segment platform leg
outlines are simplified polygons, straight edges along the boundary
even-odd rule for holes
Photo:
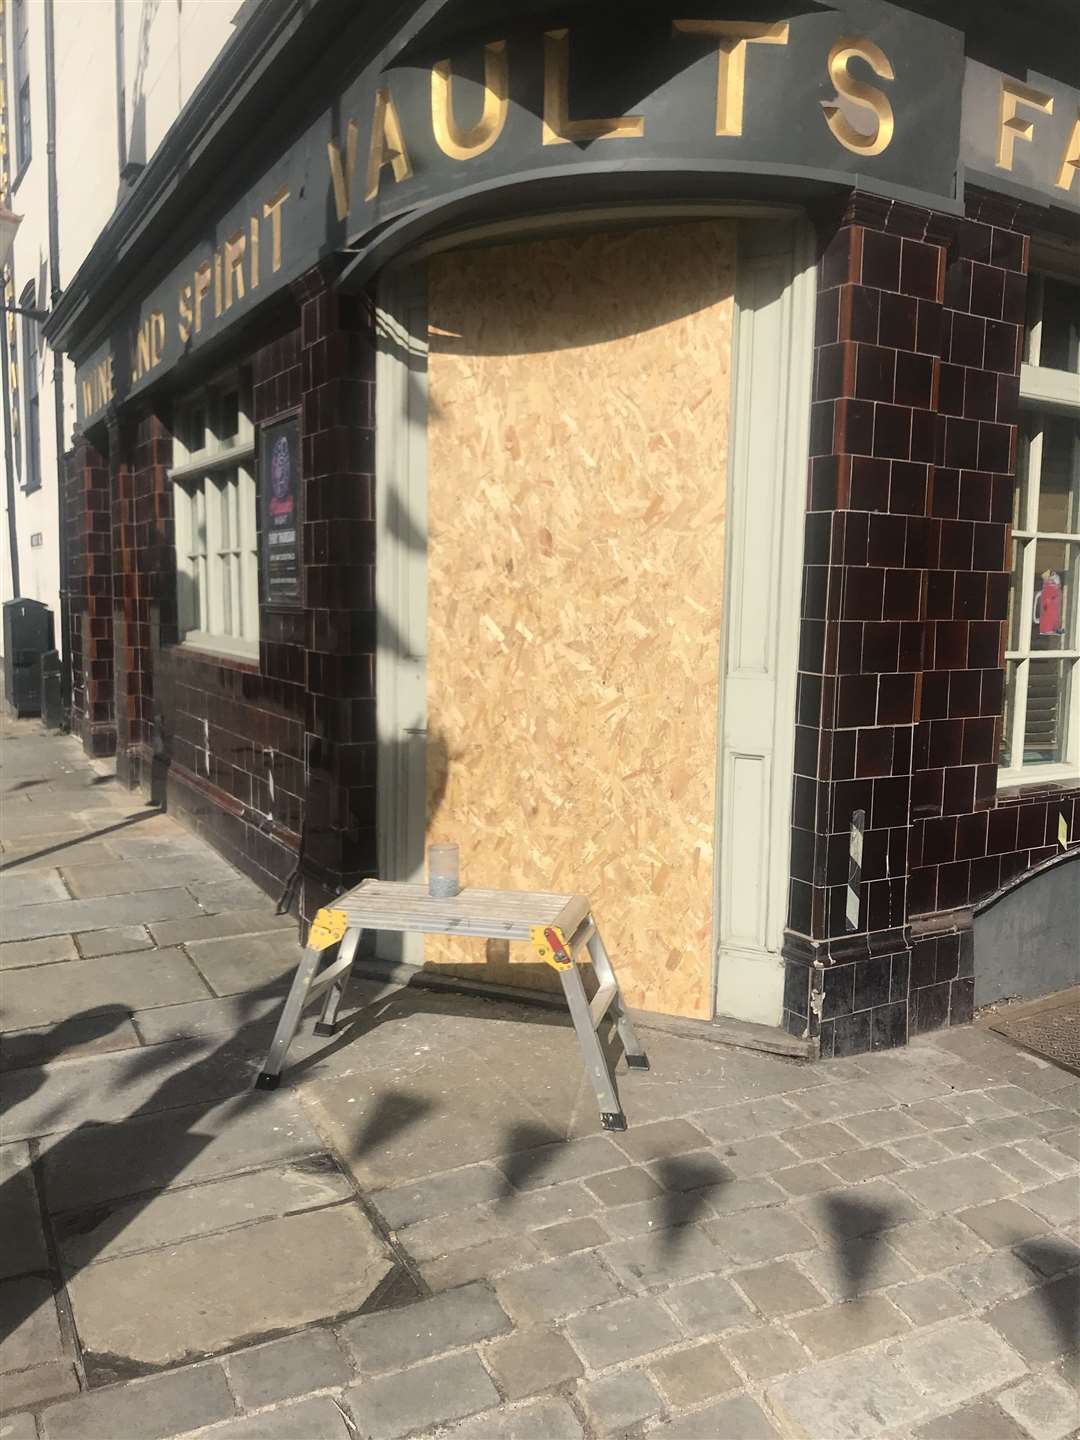
[[[576,963],[568,968],[558,971],[588,1076],[593,1086],[604,1128],[611,1130],[626,1130],[626,1122],[620,1106],[601,1043],[594,1027],[579,968]]]
[[[608,1012],[615,1024],[627,1061],[628,1067],[634,1069],[649,1070],[649,1064],[646,1054],[626,1013],[620,988],[598,928],[593,920],[594,931],[586,945],[596,974],[601,986],[609,984],[614,985],[615,993]]]
[[[307,946],[297,968],[287,997],[262,1071],[256,1081],[256,1088],[269,1090],[277,1088],[286,1053],[296,1031],[307,999],[308,991],[318,969],[324,952],[321,948]]]
[[[336,982],[329,987],[320,1017],[314,1028],[314,1033],[318,1036],[333,1036],[337,1027],[337,1012],[346,987],[352,974],[353,965],[361,937],[363,932],[359,929],[350,929],[340,943],[338,960],[347,962],[347,967]]]

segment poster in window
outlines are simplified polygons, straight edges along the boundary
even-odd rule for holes
[[[270,605],[297,605],[301,603],[300,510],[301,475],[300,452],[300,417],[295,414],[260,428],[259,475],[261,514],[261,566],[263,603]]]

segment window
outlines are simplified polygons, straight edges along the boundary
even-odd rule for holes
[[[258,655],[258,599],[253,427],[250,420],[250,388],[246,377],[234,377],[207,388],[179,409],[175,429],[173,470],[179,629],[184,643],[247,658]]]
[[[1000,757],[999,783],[1067,779],[1080,773],[1080,421],[1080,278],[1048,272],[1031,275],[1024,363],[1021,368],[1021,422],[1012,534],[1012,573],[1006,647],[1006,710]]]
[[[23,474],[23,488],[27,494],[41,487],[41,467],[38,369],[39,349],[39,323],[23,315],[22,320],[23,398],[25,421],[25,466]],[[36,308],[36,284],[30,281],[21,293],[19,305],[28,308]]]
[[[31,149],[30,81],[29,62],[29,6],[26,0],[14,0],[13,16],[15,104],[15,138],[16,168],[19,176],[31,161]]]

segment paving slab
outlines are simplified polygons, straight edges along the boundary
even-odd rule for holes
[[[825,1297],[791,1261],[781,1261],[753,1269],[737,1271],[731,1276],[739,1288],[766,1317],[784,1316],[826,1305]]]
[[[908,1427],[928,1414],[932,1406],[890,1356],[879,1354],[847,1356],[824,1362],[772,1385],[766,1396],[775,1414],[799,1435],[832,1440],[870,1440],[895,1427]]]
[[[986,1318],[1008,1344],[1030,1364],[1039,1365],[1080,1348],[1080,1276],[1072,1275],[1041,1286],[1023,1295],[1002,1301],[989,1310]]]
[[[921,1169],[903,1171],[896,1176],[896,1183],[931,1213],[952,1212],[969,1206],[973,1197],[988,1201],[1011,1193],[1014,1188],[1006,1174],[980,1156],[970,1155],[929,1165]]]
[[[931,1274],[987,1256],[987,1244],[973,1229],[952,1216],[942,1215],[930,1220],[915,1221],[889,1231],[888,1244],[920,1272]]]
[[[576,1316],[567,1323],[566,1330],[572,1344],[590,1368],[598,1369],[637,1358],[672,1344],[680,1338],[678,1329],[668,1312],[654,1299],[640,1297],[624,1300]]]
[[[41,1220],[40,1204],[26,1146],[18,1144],[0,1146],[0,1279],[48,1268],[49,1262]]]
[[[518,1324],[549,1322],[605,1303],[617,1297],[620,1292],[614,1280],[595,1257],[568,1256],[504,1275],[495,1282],[495,1289],[501,1303]]]
[[[786,1131],[805,1122],[805,1115],[791,1101],[780,1096],[771,1096],[755,1101],[706,1111],[695,1117],[695,1123],[715,1142],[728,1142],[759,1135]]]
[[[140,924],[202,913],[197,903],[184,888],[173,887],[143,891],[134,895],[60,901],[46,905],[13,907],[5,916],[4,929],[8,942],[58,935],[70,935],[81,931],[107,929],[130,924]]]
[[[787,1324],[816,1359],[827,1359],[906,1333],[910,1327],[906,1316],[883,1295],[870,1295],[789,1319]]]
[[[1063,1179],[1025,1192],[1023,1196],[1024,1205],[1051,1224],[1060,1227],[1076,1223],[1080,1218],[1080,1190],[1074,1181]]]
[[[798,1252],[816,1249],[819,1242],[814,1234],[789,1207],[750,1210],[734,1225],[723,1219],[707,1222],[702,1227],[705,1233],[729,1260],[741,1266],[780,1258]]]
[[[957,1218],[971,1229],[990,1246],[996,1248],[1015,1245],[1027,1240],[1046,1234],[1050,1227],[1047,1221],[1026,1206],[1012,1199],[1004,1199],[959,1212]]]
[[[58,871],[49,868],[22,872],[5,870],[0,873],[0,909],[6,910],[14,907],[31,906],[69,900],[73,894],[66,887]]]
[[[267,934],[248,934],[186,943],[185,948],[214,994],[221,996],[256,990],[283,981],[296,968],[303,952],[292,930],[282,930]]]
[[[232,1390],[244,1409],[254,1409],[326,1387],[340,1387],[355,1379],[355,1373],[332,1332],[324,1329],[310,1329],[253,1349],[234,1352],[225,1362]]]
[[[479,1279],[492,1279],[506,1272],[537,1264],[546,1257],[531,1240],[523,1236],[510,1235],[475,1246],[420,1265],[420,1271],[425,1282],[434,1293],[458,1287]]]
[[[0,1282],[0,1372],[22,1370],[63,1357],[63,1347],[51,1283],[41,1277],[24,1276]]]
[[[948,1278],[969,1304],[980,1309],[995,1304],[999,1301],[1031,1288],[1037,1281],[1037,1275],[1019,1256],[1008,1250],[1002,1250],[956,1267],[948,1272]]]
[[[726,1267],[726,1255],[697,1226],[685,1225],[655,1234],[649,1234],[605,1246],[600,1252],[605,1262],[622,1285],[629,1290],[643,1290],[718,1271]]]
[[[935,1276],[897,1286],[888,1292],[890,1300],[916,1325],[931,1324],[965,1313],[968,1309],[968,1304],[956,1287],[943,1277]]]
[[[64,1021],[0,1034],[0,1071],[47,1066],[52,1060],[76,1058],[138,1048],[140,1041],[126,1010],[119,1006],[103,1005]]]
[[[834,1299],[848,1300],[915,1278],[915,1270],[877,1235],[853,1239],[839,1245],[823,1247],[814,1253],[800,1256],[800,1263],[817,1286]]]
[[[584,1250],[593,1250],[607,1243],[612,1237],[595,1218],[589,1216],[567,1221],[532,1232],[532,1241],[543,1254],[551,1258]]]
[[[281,992],[273,994],[241,994],[218,999],[201,999],[139,1011],[133,1018],[133,1023],[144,1044],[153,1045],[186,1039],[221,1040],[242,1036],[245,1045],[258,1043],[268,1047],[282,1007],[283,997]]]
[[[709,1141],[704,1131],[687,1120],[679,1119],[663,1120],[635,1126],[631,1129],[615,1137],[615,1143],[634,1161],[641,1162],[677,1155],[706,1146]]]
[[[0,1412],[11,1410],[36,1409],[45,1403],[78,1393],[80,1385],[73,1363],[69,1360],[51,1360],[28,1369],[3,1374],[0,1378]],[[3,1422],[0,1420],[0,1437],[3,1437]]]
[[[235,1416],[235,1406],[220,1365],[203,1365],[89,1393],[46,1409],[41,1417],[44,1440],[160,1440]]]
[[[176,883],[177,867],[173,860],[129,861],[92,865],[64,864],[62,874],[72,896],[79,898],[125,895],[167,887]],[[222,861],[207,847],[203,852],[190,851],[184,858],[184,874],[185,886],[191,880],[220,876]]]
[[[949,1413],[935,1418],[920,1426],[915,1432],[917,1440],[1030,1440],[1029,1436],[991,1399],[983,1398]]]
[[[513,1408],[503,1408],[476,1416],[442,1433],[454,1440],[582,1440],[584,1433],[580,1424],[567,1402],[560,1399],[544,1399]]]
[[[33,940],[0,943],[0,969],[4,969],[54,963],[79,958],[72,936],[67,935],[55,935]]]
[[[296,934],[297,924],[295,917],[288,915],[276,915],[268,899],[263,905],[249,908],[230,909],[220,913],[202,914],[183,919],[154,922],[148,927],[155,943],[162,947],[214,939],[287,931]]]
[[[214,1440],[301,1440],[353,1440],[353,1433],[337,1403],[328,1397],[314,1396],[297,1402],[266,1410],[258,1414],[235,1419],[214,1428],[210,1433]]]
[[[754,1323],[757,1318],[753,1310],[727,1279],[716,1275],[671,1287],[664,1295],[665,1302],[689,1335],[696,1336],[721,1333],[727,1329],[741,1327]]]
[[[127,1364],[170,1365],[254,1340],[268,1332],[289,1329],[360,1309],[393,1267],[388,1251],[362,1212],[355,1205],[338,1207],[263,1221],[232,1232],[193,1239],[167,1249],[128,1255],[82,1269],[69,1278],[68,1287],[84,1353],[101,1359],[101,1368]]]
[[[672,1417],[650,1433],[662,1436],[662,1440],[715,1440],[719,1437],[737,1437],[741,1440],[773,1440],[779,1433],[758,1404],[749,1395],[740,1395],[717,1402],[689,1415]]]
[[[743,1373],[755,1382],[764,1382],[776,1376],[803,1369],[808,1362],[807,1352],[798,1341],[785,1331],[768,1326],[760,1326],[756,1328],[722,1337],[724,1345]]]
[[[341,1327],[340,1336],[359,1369],[366,1374],[379,1374],[431,1358],[440,1353],[508,1333],[512,1327],[509,1318],[487,1286],[476,1283],[397,1309],[359,1317]]]
[[[409,1369],[363,1381],[346,1391],[346,1402],[359,1423],[361,1434],[391,1440],[410,1431],[449,1422],[493,1407],[500,1397],[475,1353],[461,1353],[430,1361]]]
[[[204,998],[208,990],[181,949],[155,951],[151,954],[115,955],[12,971],[4,978],[4,1028],[16,1030],[72,1019],[90,1010],[107,1007],[134,1010]]]
[[[1080,1422],[1080,1400],[1074,1390],[1053,1374],[1049,1373],[1027,1379],[1020,1384],[999,1394],[997,1400],[1002,1409],[1016,1420],[1034,1440],[1064,1440],[1067,1436],[1075,1434]]]
[[[652,1382],[638,1370],[625,1370],[612,1375],[587,1381],[579,1387],[577,1395],[593,1429],[601,1435],[618,1434],[660,1413],[664,1403]]]
[[[528,1328],[494,1344],[487,1349],[485,1358],[503,1393],[511,1402],[577,1379],[584,1371],[578,1357],[564,1336],[554,1331],[540,1328]]]
[[[671,1352],[651,1364],[651,1371],[668,1401],[679,1407],[695,1405],[730,1391],[741,1389],[743,1382],[726,1357],[717,1341],[708,1341],[677,1351]]]
[[[502,1172],[489,1165],[475,1165],[446,1173],[435,1179],[376,1191],[370,1198],[390,1227],[396,1229],[453,1212],[465,1207],[497,1199],[509,1192],[509,1186]]]
[[[106,955],[121,954],[150,949],[155,947],[146,927],[141,925],[132,925],[97,931],[87,931],[74,937],[81,955],[87,959]]]
[[[898,1343],[893,1353],[905,1374],[943,1410],[1024,1375],[1025,1367],[1022,1358],[984,1321],[971,1318],[956,1321],[941,1330],[920,1332]]]
[[[322,1207],[354,1198],[351,1184],[324,1156],[310,1161],[272,1169],[266,1169],[196,1185],[162,1191],[110,1207],[96,1207],[89,1213],[73,1211],[55,1221],[53,1226],[64,1265],[73,1268],[218,1232],[255,1221]]]

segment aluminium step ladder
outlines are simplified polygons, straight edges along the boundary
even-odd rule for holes
[[[325,991],[326,999],[314,1033],[327,1036],[335,1032],[339,1005],[354,966],[363,931],[438,934],[530,943],[538,959],[554,968],[559,975],[587,1073],[591,1080],[605,1130],[626,1130],[626,1122],[598,1033],[599,1025],[608,1017],[616,1028],[629,1068],[648,1070],[648,1060],[630,1022],[612,966],[585,896],[465,888],[451,898],[432,898],[426,885],[367,880],[316,914],[256,1087],[276,1089],[305,1005]],[[585,949],[600,985],[590,1002],[585,991],[577,959]],[[337,957],[320,970],[324,951],[337,944]]]

